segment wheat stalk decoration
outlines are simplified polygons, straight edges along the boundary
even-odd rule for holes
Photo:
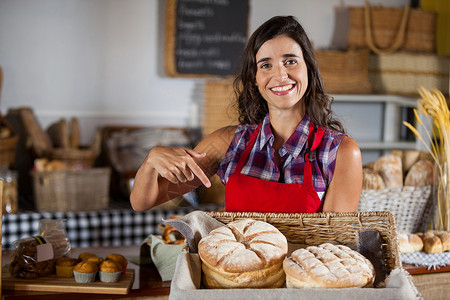
[[[450,170],[449,166],[450,160],[450,115],[449,106],[443,94],[438,89],[429,90],[423,87],[418,89],[421,97],[417,102],[419,108],[414,110],[415,118],[417,122],[416,127],[405,121],[402,123],[409,128],[424,145],[432,157],[435,162],[439,176],[436,183],[437,187],[437,207],[438,214],[435,226],[440,230],[450,230],[450,191],[449,187],[450,177]],[[419,113],[424,115],[428,122],[429,128],[432,128],[430,132],[419,116]],[[421,136],[418,129],[420,126],[424,129],[427,141]]]

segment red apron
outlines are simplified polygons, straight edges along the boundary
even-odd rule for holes
[[[260,130],[262,123],[257,127],[237,164],[236,169],[230,176],[225,189],[225,211],[230,212],[265,212],[288,213],[308,213],[319,212],[322,208],[320,199],[315,190],[313,185],[312,174],[312,170],[309,156],[317,147],[322,139],[324,132],[323,128],[314,129],[314,125],[311,123],[309,131],[307,144],[310,148],[306,150],[303,184],[288,184],[264,180],[241,174],[241,171],[251,151]]]

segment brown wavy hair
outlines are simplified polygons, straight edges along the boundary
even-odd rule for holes
[[[268,105],[260,93],[256,84],[256,54],[264,43],[280,35],[285,35],[293,39],[300,45],[307,68],[308,78],[308,86],[303,97],[306,112],[314,123],[320,127],[329,128],[344,133],[344,128],[340,121],[334,118],[331,108],[333,98],[325,93],[320,73],[317,66],[314,50],[308,37],[304,30],[295,17],[291,16],[277,16],[270,19],[260,26],[251,36],[246,45],[244,50],[241,68],[233,82],[234,90],[237,100],[236,104],[239,115],[239,122],[242,124],[257,124],[261,122],[268,112]]]

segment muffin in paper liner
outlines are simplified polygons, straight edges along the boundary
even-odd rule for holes
[[[121,275],[122,275],[122,271],[114,272],[115,273],[99,271],[99,275],[100,281],[107,283],[109,283],[118,282]]]
[[[82,273],[75,271],[73,271],[74,277],[75,277],[75,281],[79,283],[90,283],[95,281],[97,272],[89,273]]]

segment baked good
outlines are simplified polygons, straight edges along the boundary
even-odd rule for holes
[[[408,233],[404,232],[399,232],[398,235],[399,245],[399,249],[400,253],[405,253],[418,252],[423,250],[423,242],[421,237],[417,234]]]
[[[122,273],[122,267],[120,263],[116,261],[108,260],[104,260],[100,265],[99,271],[99,275],[100,281],[105,282],[116,282],[120,279],[119,278]]]
[[[96,257],[91,257],[86,260],[87,262],[91,262],[96,264],[97,266],[101,266],[100,265],[104,260],[103,258],[95,256]]]
[[[403,185],[403,179],[402,162],[400,157],[396,155],[392,154],[387,154],[378,158],[375,162],[374,166],[374,170],[381,175],[386,186],[386,188],[401,188]]]
[[[79,254],[78,259],[81,261],[85,261],[92,257],[97,257],[97,255],[93,253],[88,252],[84,252]]]
[[[375,276],[375,271],[373,266],[369,260],[359,253],[343,245],[334,245],[330,243],[325,243],[318,246],[308,246],[310,247],[295,250],[290,256],[284,260],[283,267],[286,274],[286,286],[289,288],[344,288],[372,286]]]
[[[441,253],[443,250],[442,242],[440,238],[432,232],[431,231],[424,234],[423,237],[424,251],[427,253]]]
[[[83,283],[89,283],[95,281],[95,278],[98,271],[98,266],[92,262],[82,261],[75,266],[73,271],[75,279],[76,282]]]
[[[111,253],[113,254],[108,254],[105,258],[105,260],[112,260],[117,262],[122,266],[122,270],[124,274],[125,273],[127,268],[128,262],[126,258],[123,255],[115,253]]]
[[[51,259],[43,261],[37,261],[37,247],[40,243],[33,237],[16,240],[13,244],[14,249],[10,257],[10,261],[9,270],[11,275],[15,277],[27,279],[33,279],[39,277],[46,276],[54,273],[55,267],[55,259]]]
[[[428,160],[420,160],[415,163],[410,169],[407,174],[405,178],[404,186],[424,186],[433,184],[433,176],[434,166],[432,162]]]
[[[65,277],[69,278],[74,276],[73,272],[74,268],[79,262],[79,260],[74,258],[66,257],[61,257],[56,260],[56,275],[59,277]]]
[[[450,251],[450,232],[444,231],[437,231],[436,230],[435,235],[439,237],[441,241],[443,249],[441,249],[445,252],[446,251]]]
[[[378,190],[383,189],[386,187],[382,177],[376,172],[374,170],[366,168],[363,168],[363,185],[362,189],[365,190]]]
[[[286,256],[288,247],[286,238],[277,228],[270,224],[265,222],[251,219],[241,219],[229,223],[212,231],[206,236],[202,238],[198,245],[198,252],[202,262],[203,282],[207,288],[272,288],[283,287],[285,280],[285,275],[282,266],[283,260]]]
[[[403,173],[406,174],[410,169],[419,159],[420,155],[420,151],[418,150],[404,150],[403,153],[402,159],[402,163]]]

